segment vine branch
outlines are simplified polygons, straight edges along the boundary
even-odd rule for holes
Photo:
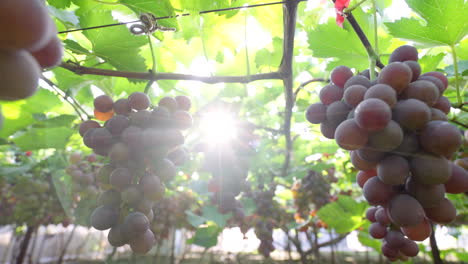
[[[298,93],[302,90],[309,84],[315,82],[328,82],[331,80],[324,78],[314,78],[302,83],[298,86],[294,92],[294,97],[296,100]]]
[[[282,79],[281,73],[277,72],[261,73],[248,76],[199,76],[187,74],[173,73],[163,73],[141,72],[120,71],[86,67],[68,62],[64,62],[59,66],[79,75],[94,75],[126,78],[152,81],[165,80],[179,80],[198,81],[211,84],[218,83],[249,83],[253,81],[271,79]]]

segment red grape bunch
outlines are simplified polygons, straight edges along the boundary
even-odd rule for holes
[[[0,32],[2,32],[2,36],[0,36],[0,77],[2,81],[2,85],[0,88],[0,100],[4,100],[9,101],[23,99],[33,95],[37,90],[41,69],[55,66],[60,63],[63,53],[63,48],[61,42],[56,36],[57,30],[54,22],[49,15],[47,9],[41,0],[4,0],[0,2]],[[3,119],[0,111],[0,128],[2,127]]]
[[[457,165],[450,161],[462,142],[462,137],[458,128],[448,122],[447,115],[450,110],[450,103],[443,93],[448,88],[448,80],[441,72],[421,73],[421,68],[418,62],[418,52],[414,47],[405,45],[398,48],[390,55],[389,64],[380,71],[376,80],[369,80],[366,74],[353,76],[351,69],[345,66],[338,66],[331,73],[331,82],[320,90],[320,103],[311,104],[306,112],[306,119],[314,124],[320,123],[322,133],[326,138],[335,139],[340,147],[350,151],[352,165],[358,169],[357,182],[363,189],[363,194],[368,203],[376,207],[369,209],[368,219],[374,222],[369,230],[373,238],[383,238],[382,253],[391,260],[403,259],[417,255],[418,247],[414,241],[422,241],[431,235],[431,223],[447,224],[456,217],[456,210],[452,203],[445,197],[445,193],[461,193],[468,190],[468,173]]]
[[[74,192],[76,194],[81,193],[87,198],[94,196],[98,194],[98,187],[96,179],[96,176],[102,166],[102,165],[98,160],[96,154],[93,153],[89,155],[83,155],[78,152],[76,152],[69,155],[69,163],[70,163],[66,169],[67,174],[71,176],[73,184]],[[82,195],[77,195],[76,199],[81,199],[78,197]]]
[[[103,166],[96,176],[99,185],[105,190],[98,199],[98,207],[93,211],[90,220],[93,227],[99,230],[105,230],[110,229],[108,236],[109,243],[113,246],[117,247],[129,244],[133,252],[143,254],[148,252],[156,242],[155,236],[150,228],[155,213],[153,209],[154,203],[162,199],[165,193],[165,184],[172,180],[176,174],[176,167],[184,163],[188,155],[182,145],[185,140],[182,130],[190,128],[192,124],[192,116],[187,112],[191,106],[191,101],[187,96],[167,97],[162,98],[156,107],[150,110],[150,99],[145,93],[135,92],[128,97],[114,102],[108,95],[102,95],[94,99],[96,117],[105,121],[104,126],[93,120],[89,120],[82,123],[78,131],[83,137],[84,144],[98,154],[109,158],[109,163]]]

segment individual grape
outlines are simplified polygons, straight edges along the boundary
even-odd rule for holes
[[[448,122],[442,121],[429,121],[426,125],[422,130],[419,137],[419,141],[421,145],[424,150],[435,154],[444,156],[449,157],[461,146],[462,142],[462,137],[458,129],[453,125]]]
[[[320,130],[323,136],[324,136],[329,139],[334,139],[335,132],[338,125],[331,122],[325,121],[320,124]]]
[[[140,190],[140,186],[134,185],[132,185],[128,187],[122,192],[121,198],[122,196],[122,201],[131,206],[134,207],[141,201],[143,200],[143,194],[141,188]]]
[[[341,88],[335,85],[331,84],[325,86],[320,90],[319,95],[320,100],[323,104],[328,105],[329,105],[334,102],[339,101],[343,98],[343,96],[344,90]]]
[[[391,222],[390,218],[388,215],[387,211],[384,207],[380,207],[375,213],[375,217],[376,221],[380,223],[381,225],[388,226]]]
[[[41,1],[0,1],[0,32],[2,32],[2,36],[0,38],[0,48],[3,50],[14,50],[24,49],[37,50],[45,46],[48,40],[50,35],[55,34],[52,32],[53,24],[48,14],[47,10]]]
[[[371,98],[363,101],[356,107],[355,112],[355,119],[357,124],[361,127],[371,132],[374,131],[378,131],[384,129],[388,124],[391,118],[391,111],[389,106],[383,101],[379,99]]]
[[[399,123],[402,128],[412,131],[418,130],[424,127],[427,122],[431,120],[431,112],[429,107],[424,103],[419,100],[415,99],[408,99],[397,102],[393,109],[392,116],[393,120]]]
[[[343,122],[336,128],[334,137],[338,145],[342,148],[348,150],[355,150],[364,147],[368,140],[368,132],[357,125],[354,119],[348,119]]]
[[[121,198],[121,193],[118,191],[113,189],[109,189],[101,194],[98,198],[97,204],[101,206],[102,205],[110,206],[111,207],[118,208],[120,205],[122,199]]]
[[[124,130],[121,135],[121,139],[123,143],[127,144],[131,150],[139,150],[145,146],[145,143],[143,137],[143,131],[141,128],[134,126],[130,126],[125,129]]]
[[[446,198],[445,197],[441,203],[435,207],[425,209],[425,212],[428,218],[433,221],[437,223],[444,224],[448,224],[452,222],[455,218],[457,213],[456,209],[449,199]]]
[[[401,227],[415,226],[423,221],[425,216],[424,210],[420,204],[416,199],[409,195],[405,194],[398,194],[391,199],[388,205],[389,214],[391,219],[393,223]]]
[[[130,94],[128,98],[128,101],[129,105],[132,109],[139,110],[143,110],[147,109],[150,105],[150,100],[148,96],[144,93],[140,92],[135,92],[131,94]]]
[[[374,148],[367,146],[356,150],[356,152],[359,157],[360,158],[364,160],[372,163],[376,163],[383,159],[386,155],[386,152],[374,149]]]
[[[375,216],[375,212],[380,208],[378,207],[371,207],[367,209],[366,213],[366,217],[370,222],[375,223],[377,221]]]
[[[129,241],[127,241],[122,233],[122,225],[117,225],[113,227],[112,227],[109,232],[108,235],[108,241],[111,246],[116,247],[124,246]]]
[[[84,173],[80,170],[78,169],[74,169],[76,170],[72,170],[69,174],[72,178],[74,181],[78,181],[82,176],[83,178]]]
[[[361,85],[367,88],[371,87],[371,81],[367,78],[364,76],[360,75],[356,75],[348,79],[345,84],[344,87],[345,90],[351,86],[354,85]]]
[[[363,99],[375,98],[379,99],[387,103],[390,108],[391,108],[396,104],[397,100],[397,96],[396,92],[391,86],[384,84],[378,84],[371,86],[366,92]]]
[[[381,250],[383,255],[391,260],[393,259],[395,260],[399,257],[399,253],[398,249],[392,247],[384,240],[383,244],[382,242]]]
[[[154,235],[152,231],[148,229],[145,232],[134,237],[129,241],[129,244],[133,252],[137,253],[138,254],[147,254],[156,243],[156,240]]]
[[[180,110],[178,110],[174,112],[172,116],[176,128],[183,130],[190,128],[192,126],[193,122],[192,116],[188,112]]]
[[[125,237],[132,238],[138,234],[142,234],[149,230],[150,224],[148,219],[143,213],[139,212],[132,212],[126,216],[123,223],[122,230],[125,236]]]
[[[112,227],[118,222],[119,214],[118,210],[116,208],[109,206],[104,205],[96,208],[92,213],[90,219],[91,226],[98,230],[106,230]]]
[[[408,86],[412,79],[412,71],[409,66],[401,62],[392,62],[383,68],[380,73],[378,79],[378,83],[381,83],[389,85],[396,90],[397,94],[402,93],[404,89]]]
[[[146,128],[151,126],[152,120],[153,119],[152,114],[150,111],[146,110],[142,110],[135,112],[131,112],[129,117],[131,126],[134,126],[142,128]]]
[[[162,127],[166,127],[171,122],[170,117],[171,114],[170,113],[168,109],[164,107],[159,106],[155,108],[154,108],[151,114],[152,120],[152,127],[158,127],[156,128]]]
[[[92,131],[90,140],[91,140],[90,144],[92,145],[92,148],[107,148],[111,146],[113,142],[112,134],[105,128],[97,128]]]
[[[445,89],[443,82],[439,79],[433,76],[423,76],[425,75],[418,77],[418,80],[424,80],[432,82],[438,89],[439,90],[439,94],[442,95]]]
[[[440,110],[436,108],[431,108],[431,121],[439,120],[440,121],[448,121],[448,118],[445,113]]]
[[[94,109],[94,115],[97,120],[104,121],[104,122],[109,120],[109,119],[113,117],[114,113],[113,110],[111,110],[108,112],[101,112],[96,109]]]
[[[114,102],[113,109],[115,113],[115,114],[127,116],[131,113],[132,110],[130,106],[129,99],[123,98],[122,99],[118,99],[118,100]]]
[[[382,181],[380,181],[378,177],[371,177],[364,185],[363,190],[363,194],[368,203],[372,205],[385,205],[391,198],[395,194],[391,185],[384,184]]]
[[[149,216],[151,216],[153,205],[154,207],[154,202],[149,200],[145,198],[146,199],[141,199],[138,203],[135,208],[137,211],[142,213],[146,215],[147,216],[150,223],[152,222]]]
[[[179,147],[167,154],[167,159],[168,159],[176,166],[180,166],[184,164],[189,158],[189,154],[187,149],[183,147]]]
[[[404,158],[400,156],[396,155],[389,155],[379,162],[377,166],[377,175],[382,182],[389,185],[397,185],[404,184],[406,179],[409,175],[410,169],[408,161]]]
[[[432,232],[432,228],[430,223],[427,218],[423,218],[425,219],[420,223],[414,226],[404,227],[400,228],[404,235],[405,235],[410,239],[414,241],[423,241],[428,238],[429,238]]]
[[[369,233],[372,237],[376,239],[380,239],[385,237],[387,233],[387,227],[376,222],[374,223],[372,223],[369,228]]]
[[[433,72],[428,72],[423,74],[422,76],[430,76],[438,78],[442,82],[444,86],[444,91],[448,86],[448,80],[446,76],[442,73],[441,72],[431,71]],[[441,93],[443,92],[442,90]]]
[[[117,168],[111,173],[110,178],[110,184],[120,190],[123,190],[132,184],[133,176],[129,169],[121,167],[122,168]]]
[[[120,135],[123,131],[125,129],[130,125],[130,121],[129,118],[123,115],[115,115],[105,123],[105,126],[109,131],[112,135]]]
[[[364,99],[364,95],[367,91],[367,87],[360,85],[351,85],[353,86],[349,86],[344,92],[344,96],[343,94],[344,101],[347,105],[351,107],[355,107]]]
[[[357,74],[360,75],[361,75],[365,77],[370,80],[370,71],[369,69],[365,69],[365,70]],[[376,77],[378,77],[378,72],[374,71]],[[372,81],[371,82],[372,84]]]
[[[158,105],[167,109],[171,112],[172,112],[176,111],[178,107],[177,102],[174,98],[170,97],[164,97],[159,101]]]
[[[421,73],[421,67],[419,63],[415,61],[410,60],[408,61],[404,61],[403,63],[407,65],[412,71],[412,82],[416,81],[419,77]]]
[[[407,239],[405,239],[405,242],[403,246],[399,249],[401,253],[402,253],[406,256],[410,257],[414,257],[418,255],[419,251],[419,249],[418,245],[414,241]]]
[[[94,99],[94,108],[98,111],[104,113],[108,112],[112,110],[113,110],[113,103],[114,103],[111,97],[107,95],[100,95]]]
[[[163,130],[163,135],[164,145],[165,145],[171,148],[174,147],[184,144],[185,140],[185,138],[181,131],[179,130],[173,129]]]
[[[391,54],[389,59],[389,63],[395,62],[414,61],[418,61],[418,53],[417,49],[412,46],[408,45],[404,45],[395,49]]]
[[[192,104],[190,98],[186,96],[182,95],[178,95],[180,96],[176,96],[175,99],[177,103],[178,107],[178,110],[187,111],[189,111],[191,107]]]
[[[62,59],[63,53],[63,46],[61,40],[57,37],[53,35],[43,47],[31,53],[38,63],[42,68],[51,68],[56,66],[60,64]]]
[[[327,122],[330,122],[337,125],[337,126],[345,120],[347,119],[348,114],[350,110],[350,107],[345,104],[345,103],[341,101],[337,101],[332,103],[327,107],[326,112],[326,118]]]
[[[389,247],[396,248],[398,249],[405,245],[405,238],[403,234],[399,231],[393,230],[389,230],[391,231],[388,231],[385,237],[385,240]]]
[[[412,175],[419,182],[425,184],[442,184],[448,181],[451,174],[451,168],[450,164],[446,158],[426,153],[420,153],[411,159],[410,164]]]
[[[373,177],[376,176],[376,171],[374,170],[370,170],[364,171],[360,170],[357,174],[356,179],[357,182],[360,187],[363,188],[364,185],[367,181],[368,180]]]
[[[162,159],[154,164],[154,170],[156,174],[159,178],[165,182],[167,182],[175,178],[176,174],[176,169],[173,162],[171,160],[167,159]]]
[[[450,101],[449,101],[447,97],[444,96],[440,96],[437,101],[433,106],[433,107],[442,111],[443,113],[448,114],[449,114],[451,107]]]
[[[422,184],[418,182],[411,177],[410,177],[408,181],[406,182],[405,187],[406,191],[412,196],[420,203],[423,208],[429,208],[437,206],[444,198],[445,194],[445,188],[443,184],[434,184],[428,185]]]
[[[356,152],[357,151],[351,151],[350,158],[351,156],[351,162],[354,166],[356,168],[360,170],[364,170],[364,171],[368,170],[373,169],[376,167],[377,163],[373,162],[371,162],[361,159]]]
[[[388,124],[384,129],[369,135],[368,147],[369,147],[375,150],[384,151],[390,151],[397,148],[403,142],[404,134],[402,128],[395,121],[391,120]]]
[[[93,148],[93,152],[98,155],[106,157],[109,155],[110,147],[108,146],[104,146],[106,147],[99,147]]]
[[[156,201],[162,198],[165,192],[165,188],[163,184],[161,182],[160,178],[154,175],[146,174],[148,175],[146,175],[140,179],[139,185],[140,185],[143,191],[144,196],[148,199],[152,201]]]
[[[346,81],[352,77],[353,77],[353,73],[349,67],[345,66],[338,66],[332,70],[330,78],[333,83],[339,87],[343,88]]]
[[[75,164],[81,161],[82,157],[81,153],[77,152],[72,153],[69,157],[69,161],[71,164]]]
[[[407,156],[411,156],[421,150],[420,149],[419,140],[416,134],[408,132],[404,132],[402,143],[395,149],[391,151],[399,155]]]
[[[308,121],[313,124],[318,124],[324,122],[326,119],[326,106],[322,103],[313,103],[315,104],[311,104],[307,109],[305,114],[307,121]]]
[[[412,98],[417,99],[425,103],[429,106],[433,106],[437,101],[440,95],[438,89],[434,84],[429,81],[423,80],[418,80],[413,82],[408,85],[404,92],[404,96],[408,98]]]
[[[2,87],[0,90],[0,100],[4,100],[8,101],[15,100],[24,99],[31,96],[36,92],[41,71],[39,66],[36,61],[28,52],[21,50],[16,51],[0,50],[0,71],[2,82]],[[2,31],[2,36],[8,36],[10,39],[12,35],[3,35],[6,31]],[[10,27],[12,23],[7,23],[8,27]],[[3,13],[1,9],[0,7],[0,13]],[[11,21],[17,21],[16,19]],[[0,43],[2,43],[1,39]]]
[[[111,148],[108,155],[111,161],[116,164],[127,161],[130,157],[130,151],[127,145],[121,142],[116,142]]]
[[[454,163],[450,163],[451,167],[452,167],[452,171],[451,175],[449,179],[445,184],[445,188],[447,193],[457,194],[459,193],[468,192],[468,171],[463,168],[459,166]]]

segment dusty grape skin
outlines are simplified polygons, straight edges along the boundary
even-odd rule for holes
[[[402,93],[407,86],[412,80],[412,70],[406,64],[399,62],[392,62],[383,68],[379,75],[378,79],[378,83],[381,83],[389,85],[396,90],[397,94]]]
[[[414,241],[407,239],[406,239],[404,244],[400,249],[401,252],[405,255],[409,257],[414,257],[419,254],[419,249],[418,245]]]
[[[130,94],[128,98],[128,102],[130,107],[133,109],[138,110],[142,110],[147,109],[150,105],[150,100],[148,96],[144,93],[140,92],[135,92],[131,94]]]
[[[323,136],[329,139],[334,139],[335,132],[338,125],[327,121],[325,121],[320,124],[320,130]]]
[[[380,208],[376,207],[371,207],[367,209],[366,213],[366,217],[369,221],[373,223],[377,221],[375,215],[376,211]]]
[[[338,86],[342,88],[343,88],[346,81],[353,76],[353,74],[350,68],[346,66],[338,66],[332,70],[330,78],[333,83]]]
[[[439,98],[433,106],[435,108],[440,110],[446,114],[450,114],[451,104],[447,97],[443,96],[440,96]]]
[[[324,122],[326,119],[326,106],[322,103],[314,103],[316,104],[311,104],[307,109],[305,114],[306,120],[313,124],[318,124]]]
[[[348,87],[349,87],[353,85],[361,85],[367,88],[371,86],[372,86],[371,82],[369,79],[362,75],[356,75],[347,80],[344,86],[345,91]]]
[[[99,128],[102,126],[99,123],[93,120],[87,120],[80,124],[79,130],[79,134],[83,137],[89,129],[94,128]]]
[[[392,119],[399,123],[401,127],[408,130],[413,131],[423,128],[426,124],[431,118],[431,112],[429,107],[424,103],[416,99],[408,99],[397,102],[393,109],[392,114]]]
[[[359,103],[363,101],[365,93],[366,93],[367,89],[365,86],[359,85],[352,85],[347,88],[344,92],[343,98],[344,98],[345,103],[351,107],[356,107]]]
[[[326,112],[326,121],[336,125],[337,126],[345,120],[347,119],[348,114],[351,109],[348,105],[341,101],[337,101],[332,103],[327,107]]]
[[[425,103],[429,106],[433,106],[438,100],[440,95],[439,92],[438,88],[432,83],[428,81],[424,80],[417,80],[417,81],[410,83],[404,92],[404,96],[407,98],[412,98],[417,99],[424,102]]]
[[[115,114],[128,116],[130,114],[132,110],[129,104],[129,100],[125,98],[121,98],[123,99],[118,99],[118,100],[114,102],[113,109],[115,113]]]
[[[433,107],[432,109],[431,107],[431,121],[439,120],[440,121],[448,121],[448,118],[445,113],[438,109]]]
[[[331,84],[325,86],[320,90],[319,95],[321,102],[326,105],[329,105],[334,102],[339,101],[343,98],[343,93],[344,93],[343,89],[335,85]]]
[[[175,99],[177,103],[178,107],[179,110],[188,111],[190,110],[192,103],[189,97],[181,95],[177,96],[176,95]]]
[[[379,99],[374,98],[370,98],[363,101],[357,106],[355,110],[355,114],[354,118],[359,126],[371,132],[376,131],[382,130],[387,126],[391,119],[392,113],[390,107],[383,101]]]
[[[388,230],[386,237],[385,235],[385,240],[388,244],[391,247],[395,248],[399,248],[403,246],[405,242],[405,238],[403,234],[399,231],[394,230],[390,230],[389,232]]]
[[[371,177],[364,185],[363,190],[363,194],[368,203],[372,205],[385,205],[391,198],[394,194],[394,192],[392,186],[390,185],[385,184],[381,181],[380,181],[378,177]]]
[[[389,210],[389,214],[393,223],[401,227],[413,226],[418,224],[423,221],[425,216],[424,209],[416,199],[409,195],[405,194],[398,194],[390,200],[390,202],[388,206]]]
[[[389,59],[389,63],[395,62],[414,61],[418,61],[418,53],[417,49],[412,46],[408,45],[404,45],[395,49],[391,54]]]
[[[419,137],[419,141],[421,145],[424,150],[435,154],[444,156],[449,157],[461,146],[462,142],[462,137],[459,132],[458,128],[448,122],[435,120],[428,122],[421,132]]]
[[[421,67],[418,62],[414,61],[404,61],[403,63],[407,65],[412,71],[412,82],[416,81],[419,77],[421,73]]]
[[[353,119],[348,119],[343,122],[339,125],[335,131],[334,137],[338,145],[342,148],[348,150],[355,150],[364,147],[368,140],[368,135],[367,131],[358,126]]]
[[[418,153],[411,159],[410,164],[412,175],[419,182],[425,184],[442,184],[448,181],[451,174],[451,167],[447,159],[443,157],[434,155],[426,153]]]
[[[356,177],[356,181],[361,188],[363,188],[364,184],[371,178],[376,176],[375,170],[371,170],[365,171],[360,170],[357,174]]]
[[[356,152],[360,158],[364,160],[372,163],[376,163],[380,161],[385,157],[387,153],[383,151],[380,151],[372,147],[366,146],[357,150],[356,151]]]
[[[449,179],[445,184],[445,188],[447,193],[457,194],[465,192],[468,192],[468,171],[459,166],[454,163],[451,163],[452,171],[451,175]]]
[[[369,232],[373,238],[378,239],[384,238],[387,233],[387,231],[386,226],[384,226],[379,223],[375,222],[376,223],[372,223],[369,228]]]
[[[107,128],[112,135],[119,135],[130,125],[130,121],[129,118],[123,115],[114,115],[112,118],[107,121],[106,122],[104,126]]]
[[[443,184],[437,184],[425,185],[418,182],[414,179],[411,176],[405,185],[405,190],[419,202],[423,208],[429,208],[437,206],[445,197],[445,188]]]
[[[112,227],[117,223],[119,214],[118,210],[113,207],[107,206],[100,206],[95,209],[91,215],[90,220],[91,225],[98,230],[106,230]]]
[[[368,146],[375,150],[380,151],[391,151],[397,148],[403,141],[404,135],[402,128],[395,121],[391,120],[385,128],[379,131],[370,134],[369,137]]]
[[[94,108],[98,111],[104,113],[111,111],[113,108],[113,101],[111,97],[106,95],[100,95],[94,99]]]
[[[444,199],[438,206],[430,208],[425,208],[425,212],[428,218],[437,223],[444,224],[448,224],[452,222],[455,218],[457,213],[456,209],[449,199],[445,198]]]
[[[378,163],[377,168],[377,174],[380,180],[386,184],[395,185],[404,184],[406,179],[409,175],[410,169],[408,161],[404,158],[400,156],[396,155],[391,155],[386,157]]]
[[[443,84],[444,86],[443,91],[440,92],[442,93],[448,86],[448,80],[446,76],[442,73],[434,71],[425,73],[424,74],[420,76],[430,76],[438,78]]]
[[[351,162],[354,166],[356,168],[360,170],[364,170],[364,171],[368,170],[375,169],[375,168],[377,164],[376,162],[370,162],[363,159],[359,157],[356,150],[352,151],[351,151],[350,157],[351,155]]]
[[[363,99],[376,98],[382,100],[388,104],[391,108],[396,104],[397,100],[397,96],[396,92],[391,86],[384,84],[378,84],[371,86],[366,92]]]

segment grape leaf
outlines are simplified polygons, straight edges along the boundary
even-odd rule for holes
[[[367,206],[362,202],[359,203],[352,198],[347,196],[340,196],[336,202],[330,203],[321,208],[317,213],[320,219],[327,223],[331,228],[335,229],[337,233],[344,233],[349,232],[357,228],[363,224],[362,216]]]
[[[437,69],[437,67],[445,56],[445,53],[440,53],[436,55],[428,55],[428,54],[419,59],[418,61],[421,66],[421,72],[423,73],[433,71]]]
[[[410,18],[403,18],[397,21],[385,23],[390,33],[396,37],[410,40],[431,46],[454,45],[461,41],[468,32],[468,28],[466,16],[468,12],[468,2],[461,0],[453,0],[449,1],[443,0],[406,0],[407,3],[422,19]]]
[[[194,237],[193,237],[187,241],[187,243],[192,244],[198,245],[203,247],[208,248],[212,247],[216,245],[218,241],[218,235],[223,230],[215,225],[205,227],[197,228]]]
[[[145,71],[147,67],[143,58],[139,54],[140,47],[148,43],[145,36],[136,36],[131,34],[125,26],[116,26],[108,28],[100,28],[82,32],[92,43],[94,53],[119,70],[130,71]],[[114,20],[111,11],[102,5],[90,2],[79,2],[80,7],[76,12],[80,19],[80,25],[83,27],[96,26],[117,23],[118,21]]]
[[[61,8],[61,9],[70,7],[71,3],[71,0],[47,0],[47,3],[57,8]]]
[[[70,137],[75,131],[68,127],[61,127],[53,128],[47,127],[49,128],[33,128],[28,130],[28,131],[12,140],[17,146],[23,150],[49,149],[49,148],[64,149],[67,144]]]

